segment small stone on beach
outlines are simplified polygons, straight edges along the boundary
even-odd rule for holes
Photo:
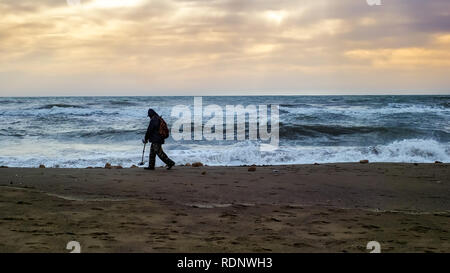
[[[435,161],[435,164],[442,164],[444,162],[439,161]]]
[[[41,164],[40,166],[39,164],[39,168],[46,168],[45,165]]]
[[[112,167],[110,163],[106,163],[105,166],[106,169],[111,169]]]
[[[369,160],[360,160],[359,163],[364,164],[370,163],[369,162]]]
[[[134,165],[133,165],[129,168],[140,168],[138,166]]]
[[[249,172],[253,172],[256,171],[256,167],[254,166],[250,167],[248,169]]]
[[[204,171],[200,174],[205,175],[206,175],[206,171]]]
[[[196,162],[192,164],[192,167],[202,167],[203,165],[204,164],[200,162]]]

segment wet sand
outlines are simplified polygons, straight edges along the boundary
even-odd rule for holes
[[[70,252],[65,249],[67,242],[74,240],[81,243],[82,252],[367,252],[366,243],[374,240],[380,243],[382,252],[450,252],[450,164],[399,164],[383,163],[369,164],[333,164],[257,167],[255,172],[249,172],[247,167],[176,167],[170,171],[160,168],[152,172],[140,169],[34,169],[0,168],[0,252]]]

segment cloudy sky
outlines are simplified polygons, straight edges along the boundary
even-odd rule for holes
[[[382,0],[382,6],[369,6],[365,0],[115,0],[81,0],[81,5],[70,5],[77,0],[0,0],[0,96],[86,95],[185,95],[278,94],[391,94],[423,93],[450,94],[450,0]]]

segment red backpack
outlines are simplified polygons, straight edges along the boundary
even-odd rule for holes
[[[167,124],[162,117],[159,117],[160,123],[159,129],[159,133],[163,139],[167,139],[169,136],[169,130]]]

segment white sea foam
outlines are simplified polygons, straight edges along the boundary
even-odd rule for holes
[[[260,151],[259,146],[255,143],[245,142],[220,149],[208,149],[207,147],[197,150],[191,150],[176,152],[176,157],[184,163],[186,162],[199,161],[211,165],[239,165],[246,164],[269,165],[292,164],[328,163],[339,162],[356,162],[362,159],[367,159],[373,162],[432,162],[437,161],[450,162],[450,145],[445,145],[434,140],[408,139],[409,140],[396,141],[387,145],[380,145],[372,147],[334,147],[325,146],[303,147],[299,146],[295,147],[282,147],[275,151]]]
[[[393,97],[389,96],[363,97],[290,97],[204,97],[205,104],[232,105],[280,104],[280,148],[274,151],[261,149],[260,144],[253,142],[221,141],[175,141],[171,137],[163,148],[179,164],[197,161],[210,165],[275,164],[291,164],[337,162],[353,162],[368,158],[372,162],[433,162],[437,160],[449,163],[450,129],[449,125],[450,107],[449,97],[431,96],[419,97],[411,96]],[[107,162],[126,167],[140,162],[142,147],[140,143],[148,124],[147,109],[151,107],[164,117],[170,126],[176,121],[170,115],[172,107],[179,104],[193,104],[193,98],[185,97],[88,97],[73,97],[59,98],[3,98],[0,107],[0,165],[20,167],[35,167],[39,165],[67,167],[102,167]]]
[[[362,159],[367,159],[372,162],[416,162],[431,163],[435,161],[450,162],[450,145],[427,139],[408,139],[400,141],[396,141],[387,145],[381,145],[370,147],[341,147],[315,146],[304,147],[300,146],[282,147],[275,151],[261,151],[259,144],[254,142],[242,142],[231,145],[214,146],[190,144],[181,146],[176,144],[165,145],[166,153],[179,164],[191,163],[198,161],[213,166],[232,166],[256,164],[261,165],[301,164],[346,162],[356,162]],[[73,145],[57,143],[47,144],[48,149],[44,149],[33,144],[15,144],[0,148],[0,165],[15,167],[36,167],[43,164],[49,167],[55,166],[72,168],[97,167],[103,167],[107,161],[114,165],[120,165],[128,167],[140,161],[142,146],[136,145],[108,145],[86,144]],[[157,166],[163,165],[162,161],[157,160]]]
[[[337,106],[315,105],[311,105],[311,107],[282,107],[281,109],[291,114],[299,115],[307,115],[332,114],[330,113],[352,116],[381,115],[399,114],[406,113],[432,113],[442,115],[450,115],[450,110],[443,107],[435,106],[422,105],[406,104],[395,103],[391,103],[386,106],[377,108],[362,106]]]

